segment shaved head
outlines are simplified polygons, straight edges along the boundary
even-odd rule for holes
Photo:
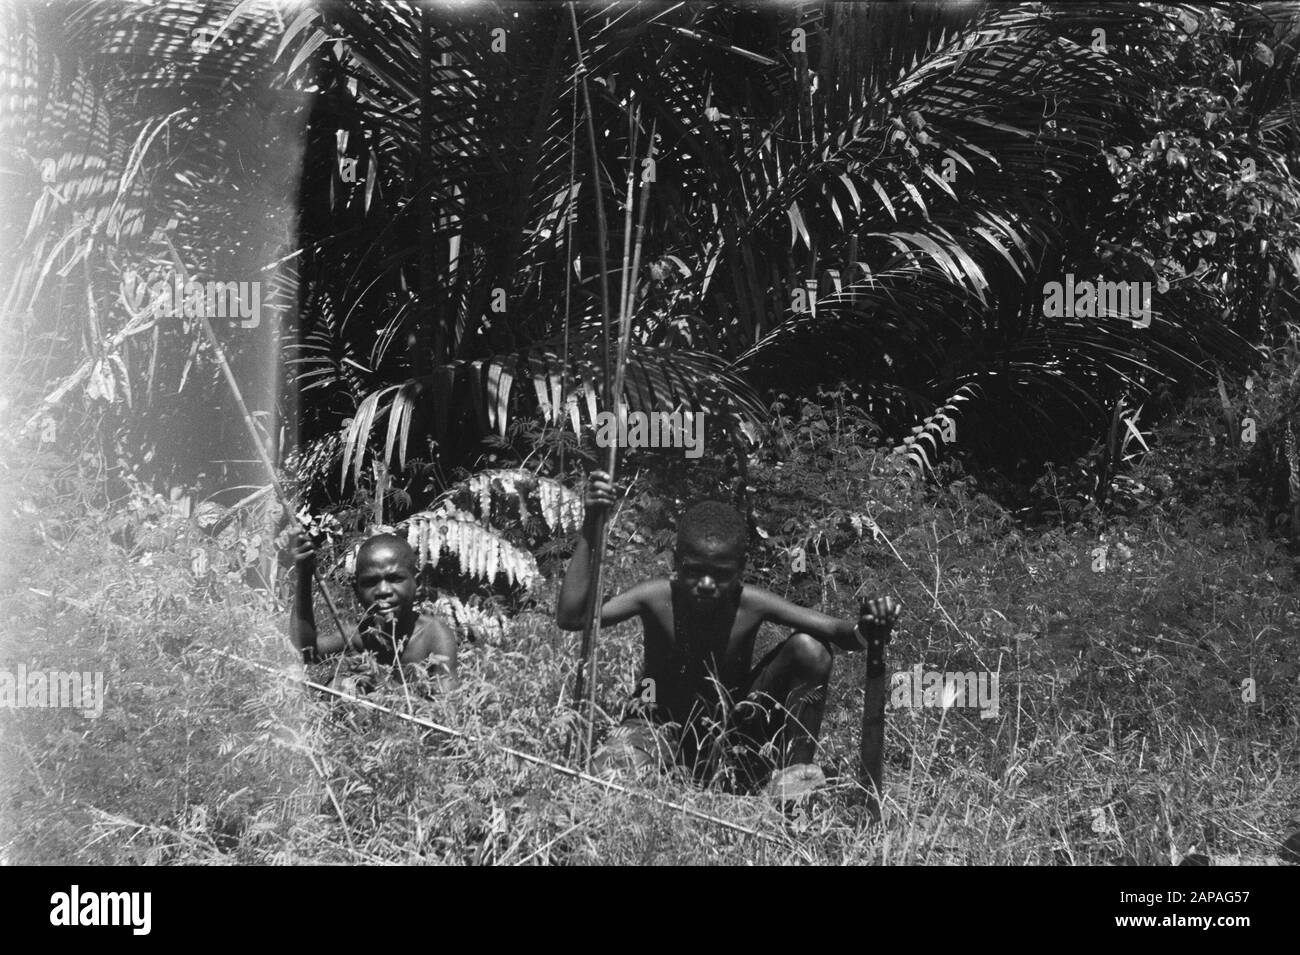
[[[371,537],[364,541],[357,553],[356,563],[359,570],[363,563],[370,563],[385,551],[393,555],[414,574],[419,569],[415,553],[405,538],[389,533],[383,533]]]
[[[746,556],[748,531],[744,517],[734,508],[720,501],[706,500],[692,506],[683,514],[678,523],[677,548],[679,554],[689,550],[698,552],[721,553],[734,557],[743,562]]]

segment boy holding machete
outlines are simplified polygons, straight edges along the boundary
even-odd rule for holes
[[[669,761],[686,766],[705,779],[715,775],[729,747],[743,786],[754,787],[761,781],[763,748],[774,749],[778,768],[766,790],[777,799],[794,799],[825,784],[825,777],[814,761],[833,660],[832,648],[851,651],[868,646],[878,681],[883,682],[883,647],[898,616],[898,603],[891,597],[869,599],[857,624],[792,604],[772,593],[742,584],[748,533],[744,519],[735,509],[714,500],[694,505],[680,518],[672,577],[645,581],[602,603],[600,621],[602,628],[639,616],[644,630],[644,664],[637,684],[641,691],[630,714],[594,759],[597,771],[621,764],[636,768]],[[584,531],[568,567],[557,605],[556,623],[564,630],[582,630],[599,511],[613,506],[615,494],[608,473],[594,470],[588,479]],[[756,635],[763,621],[790,628],[793,633],[754,666],[752,662]]]

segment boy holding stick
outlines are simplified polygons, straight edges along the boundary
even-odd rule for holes
[[[832,648],[851,651],[871,644],[879,654],[898,616],[898,604],[890,596],[867,601],[856,624],[793,604],[769,592],[742,584],[748,537],[743,516],[725,504],[709,500],[693,507],[680,518],[672,577],[645,581],[602,603],[600,621],[602,628],[639,616],[644,630],[644,664],[637,683],[644,712],[627,717],[594,759],[598,771],[622,764],[636,768],[669,761],[687,766],[706,779],[716,773],[727,745],[738,751],[742,786],[757,786],[762,772],[759,750],[773,749],[778,770],[767,785],[770,796],[793,798],[825,784],[824,774],[814,761],[833,661]],[[568,567],[557,605],[556,622],[564,630],[582,629],[599,513],[611,507],[616,499],[608,473],[594,470],[587,483],[585,529]],[[763,621],[792,629],[790,635],[755,666],[752,662],[756,635]]]
[[[314,617],[312,586],[316,560],[315,546],[308,534],[298,533],[290,543],[298,571],[290,625],[290,640],[308,662],[336,653],[373,651],[380,663],[391,665],[428,661],[441,689],[451,689],[456,685],[457,641],[451,630],[437,618],[415,610],[417,563],[415,554],[405,539],[393,534],[381,534],[368,538],[357,552],[353,590],[363,611],[358,625],[344,625],[344,630],[318,634]]]

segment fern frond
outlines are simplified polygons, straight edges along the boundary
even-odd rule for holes
[[[415,551],[419,568],[437,565],[444,551],[456,559],[463,574],[482,579],[491,586],[500,573],[512,584],[531,590],[540,580],[541,575],[534,558],[529,552],[507,541],[499,534],[479,521],[474,515],[445,504],[438,508],[414,514],[397,525],[399,534],[405,528],[408,542]]]
[[[442,594],[434,600],[421,602],[419,609],[438,617],[453,628],[459,636],[499,643],[505,639],[507,621],[504,616],[487,611],[465,602],[450,594]]]
[[[526,524],[530,518],[540,520],[551,534],[570,533],[580,529],[583,516],[582,497],[555,479],[538,475],[523,469],[496,469],[478,473],[450,489],[440,500],[454,503],[474,513],[482,521],[501,526],[516,522]]]

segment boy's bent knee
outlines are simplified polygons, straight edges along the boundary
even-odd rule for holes
[[[825,645],[807,633],[795,632],[788,638],[783,649],[788,656],[795,669],[804,675],[823,681],[829,678],[833,664],[833,655]]]

